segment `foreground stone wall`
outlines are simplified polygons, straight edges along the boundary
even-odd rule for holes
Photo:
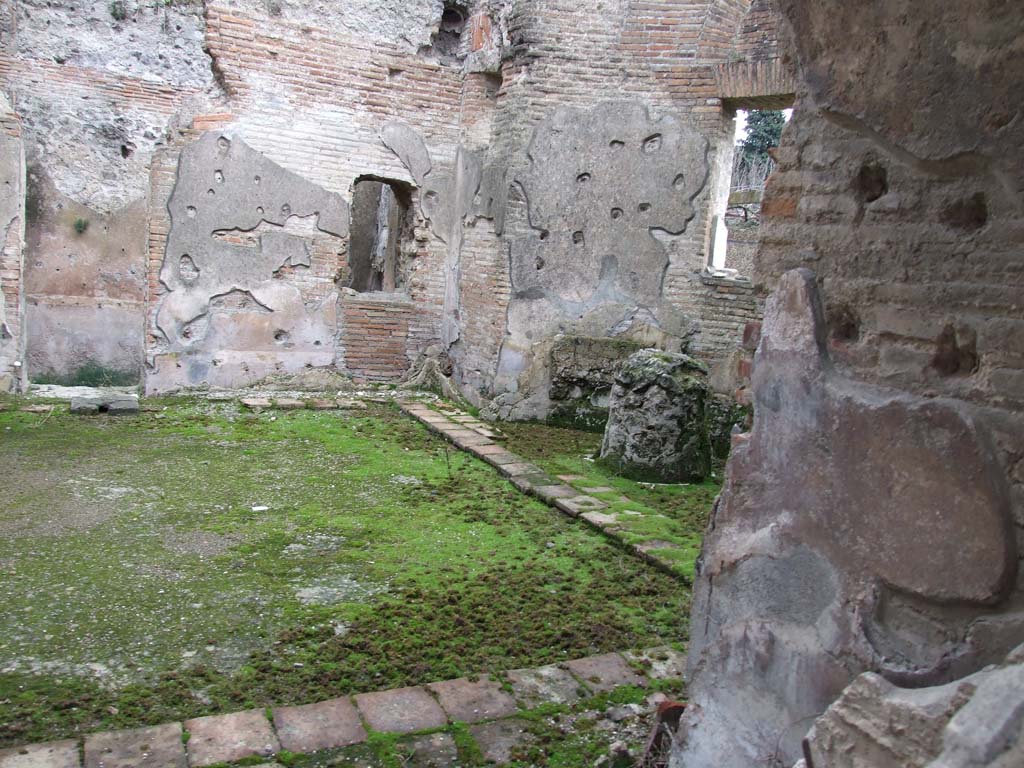
[[[1022,243],[1024,239],[1024,126],[1013,94],[1024,71],[1019,53],[1020,13],[1008,3],[810,2],[783,0],[800,59],[803,85],[764,202],[756,281],[772,292],[754,365],[754,427],[735,447],[704,545],[691,620],[690,705],[674,756],[674,766],[794,764],[809,726],[857,675],[869,670],[898,685],[917,687],[951,682],[1001,660],[1024,634],[1024,592],[1019,564],[1024,536],[1024,355]]]

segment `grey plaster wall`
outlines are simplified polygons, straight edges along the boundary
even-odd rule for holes
[[[0,94],[0,196],[0,287],[0,393],[21,388],[25,384],[24,355],[24,306],[22,286],[24,237],[25,233],[25,167],[23,143],[19,134],[19,121],[12,111],[5,95]]]
[[[607,103],[588,109],[558,108],[535,128],[525,163],[512,177],[525,202],[525,219],[507,227],[512,293],[494,390],[500,393],[490,410],[506,419],[544,417],[551,407],[546,375],[548,345],[557,334],[633,339],[678,352],[694,332],[694,321],[665,298],[665,278],[670,259],[666,245],[683,234],[696,213],[695,206],[709,179],[709,141],[689,122],[674,114],[652,115],[641,102]]]
[[[331,193],[276,165],[237,139],[210,131],[182,150],[175,188],[168,205],[172,224],[159,280],[167,292],[159,300],[154,319],[156,343],[151,349],[145,385],[150,392],[197,385],[242,386],[274,373],[290,373],[308,367],[332,366],[336,360],[337,298],[333,279],[341,267],[349,223],[348,205],[338,194]]]

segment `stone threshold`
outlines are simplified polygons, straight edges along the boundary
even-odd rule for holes
[[[456,446],[489,464],[521,491],[537,498],[549,506],[571,517],[580,519],[611,539],[619,546],[668,575],[689,584],[689,579],[679,571],[672,560],[659,558],[659,551],[679,549],[672,543],[658,540],[633,543],[622,538],[618,514],[606,512],[609,505],[591,494],[612,492],[609,487],[586,487],[579,484],[584,478],[570,475],[551,477],[544,470],[507,450],[494,440],[501,438],[492,427],[451,405],[415,400],[398,401],[401,410]],[[621,495],[620,500],[629,503],[629,498]],[[639,512],[626,512],[638,516]]]
[[[84,737],[0,750],[0,768],[200,768],[256,758],[271,759],[280,752],[305,754],[357,745],[367,741],[373,732],[404,735],[435,732],[455,722],[466,724],[481,751],[490,761],[501,765],[517,715],[545,704],[572,705],[589,697],[629,685],[646,688],[654,681],[683,680],[686,656],[668,646],[638,652],[608,653],[546,666],[509,671],[499,676],[466,677],[423,685],[348,696],[306,705],[277,707],[201,717],[174,723],[92,734]]]

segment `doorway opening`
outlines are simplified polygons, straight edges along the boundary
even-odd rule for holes
[[[353,189],[349,250],[349,287],[358,292],[396,292],[404,288],[403,246],[411,239],[412,227],[409,219],[411,188],[399,181],[366,177],[357,179]]]

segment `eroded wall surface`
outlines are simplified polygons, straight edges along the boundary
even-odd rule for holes
[[[25,168],[20,118],[12,111],[6,99],[0,96],[0,224],[2,236],[0,255],[0,393],[21,389],[25,382],[23,362],[24,348],[23,264],[25,206],[24,198]]]
[[[701,280],[707,257],[712,193],[727,180],[733,125],[721,98],[717,69],[736,55],[750,2],[677,3],[547,2],[543,9],[515,5],[508,17],[509,55],[502,65],[502,83],[488,154],[508,167],[511,182],[502,238],[510,279],[497,298],[483,290],[463,264],[463,306],[480,327],[503,329],[496,343],[475,337],[455,354],[467,388],[495,401],[489,411],[507,418],[538,418],[560,406],[551,399],[551,346],[554,335],[643,339],[645,343],[672,349],[687,344],[712,363],[729,356],[712,338],[704,339],[703,319],[718,302],[718,291]],[[652,169],[655,156],[665,160],[652,175],[621,171],[612,143],[616,130],[625,136],[619,157],[640,168]],[[657,133],[660,121],[680,127],[662,147],[644,141]],[[683,169],[682,189],[675,189],[676,163]],[[576,179],[587,172],[598,182],[588,187]],[[533,146],[549,154],[532,163]],[[766,46],[765,55],[777,59],[777,48]],[[728,346],[738,344],[742,322]],[[627,287],[630,273],[643,275]]]
[[[218,96],[209,58],[203,51],[204,25],[201,7],[190,4],[111,3],[104,0],[76,0],[59,3],[27,1],[5,2],[0,10],[0,70],[4,88],[24,122],[28,171],[27,256],[25,267],[27,370],[36,379],[72,380],[88,371],[123,382],[139,380],[142,372],[146,292],[147,203],[152,156],[168,143],[170,131]]]
[[[721,94],[768,87],[763,76],[724,82],[718,70],[736,57],[778,64],[777,36],[765,4],[748,0],[518,3],[488,0],[457,4],[465,24],[453,30],[440,0],[348,3],[238,0],[164,4],[86,0],[57,4],[0,2],[0,77],[26,122],[29,181],[29,368],[39,375],[68,379],[87,366],[124,375],[141,368],[154,388],[242,380],[214,370],[214,345],[239,358],[261,346],[267,320],[243,301],[214,306],[213,315],[231,315],[250,330],[203,337],[208,361],[170,370],[168,355],[182,354],[185,344],[175,329],[158,325],[157,315],[189,291],[165,281],[172,222],[168,207],[187,146],[215,130],[306,182],[348,200],[358,178],[390,179],[410,190],[413,230],[402,244],[406,280],[399,291],[340,295],[313,313],[335,329],[332,355],[323,349],[325,328],[300,334],[274,353],[375,381],[398,379],[425,348],[440,342],[446,347],[465,395],[481,405],[498,395],[503,416],[542,416],[550,411],[550,337],[623,338],[674,348],[689,340],[694,351],[711,361],[726,357],[740,335],[736,321],[716,322],[724,291],[700,279],[706,259],[709,197],[727,175],[731,122]],[[591,198],[578,200],[572,159],[578,151],[594,166]],[[611,119],[627,140],[617,160],[598,141],[601,122]],[[273,279],[305,292],[306,264],[290,264]],[[572,201],[602,208],[573,223],[563,212]],[[344,286],[345,242],[332,244],[336,282]],[[552,169],[541,173],[530,156],[548,142]],[[231,236],[260,240],[275,226],[265,222]],[[320,300],[328,296],[325,254],[316,278]],[[627,157],[667,178],[627,172]],[[653,158],[678,155],[685,177]],[[322,237],[295,216],[296,237]],[[556,131],[573,120],[571,143],[561,145]],[[261,364],[247,375],[251,383],[268,368]],[[296,351],[318,339],[322,348]],[[387,138],[401,134],[404,150]]]
[[[168,206],[171,223],[159,280],[165,291],[157,304],[154,320],[156,338],[146,389],[156,391],[200,385],[238,387],[275,373],[291,374],[308,367],[330,367],[335,361],[338,295],[335,284],[350,223],[346,201],[269,161],[239,140],[212,130],[185,147],[179,159],[176,182]]]
[[[863,4],[785,0],[782,4],[799,51],[803,85],[766,194],[756,270],[770,297],[754,366],[754,427],[734,445],[725,486],[710,523],[696,582],[690,646],[690,703],[674,756],[673,766],[792,765],[802,756],[801,740],[813,721],[859,673],[871,670],[894,684],[916,687],[946,683],[1000,661],[1024,634],[1024,592],[1019,565],[1024,539],[1024,306],[1024,173],[1024,124],[1014,92],[1024,71],[1019,45],[1020,16],[1012,4],[875,2]]]

